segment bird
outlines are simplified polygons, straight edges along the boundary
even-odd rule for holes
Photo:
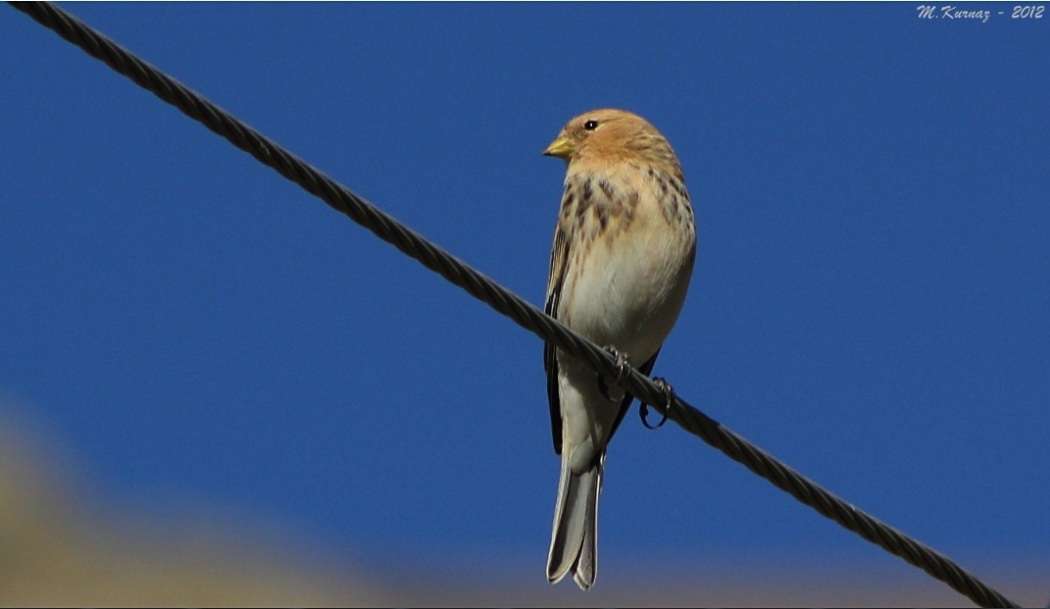
[[[696,246],[695,219],[681,166],[668,140],[645,119],[629,111],[609,108],[588,111],[570,120],[542,154],[566,160],[567,171],[554,235],[544,312],[614,355],[619,365],[640,364],[639,371],[649,376],[664,342],[681,312],[693,271]],[[604,378],[578,359],[546,343],[543,356],[555,453],[562,458],[547,571],[548,582],[555,584],[571,571],[577,586],[586,591],[594,584],[597,568],[597,513],[607,447],[634,397],[616,385],[617,378]]]

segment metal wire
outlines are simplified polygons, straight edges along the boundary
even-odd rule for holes
[[[587,362],[595,370],[616,379],[617,364],[608,353],[426,239],[186,87],[50,3],[8,3],[189,116],[336,209],[409,256],[556,347]],[[665,408],[666,395],[649,379],[632,368],[621,384],[634,396],[663,413],[685,429],[824,516],[933,576],[982,607],[1015,607],[1019,606],[973,576],[948,558],[860,510],[817,485],[674,395],[669,408]]]

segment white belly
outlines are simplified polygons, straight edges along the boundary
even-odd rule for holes
[[[693,243],[667,238],[662,243],[648,237],[652,235],[668,235],[667,231],[629,230],[621,233],[609,244],[596,239],[584,270],[575,265],[563,288],[559,317],[569,326],[600,346],[612,346],[629,357],[633,366],[640,366],[654,354],[666,338],[674,324],[683,304],[692,269]],[[652,218],[637,218],[635,222],[664,222],[662,217]]]

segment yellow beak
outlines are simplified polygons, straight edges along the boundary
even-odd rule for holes
[[[568,136],[562,135],[556,139],[543,151],[543,155],[557,157],[566,159],[571,155],[574,150],[572,142]]]

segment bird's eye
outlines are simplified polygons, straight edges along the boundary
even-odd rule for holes
[[[592,131],[596,129],[599,123],[595,120],[588,120],[583,125],[584,129],[588,131]]]

